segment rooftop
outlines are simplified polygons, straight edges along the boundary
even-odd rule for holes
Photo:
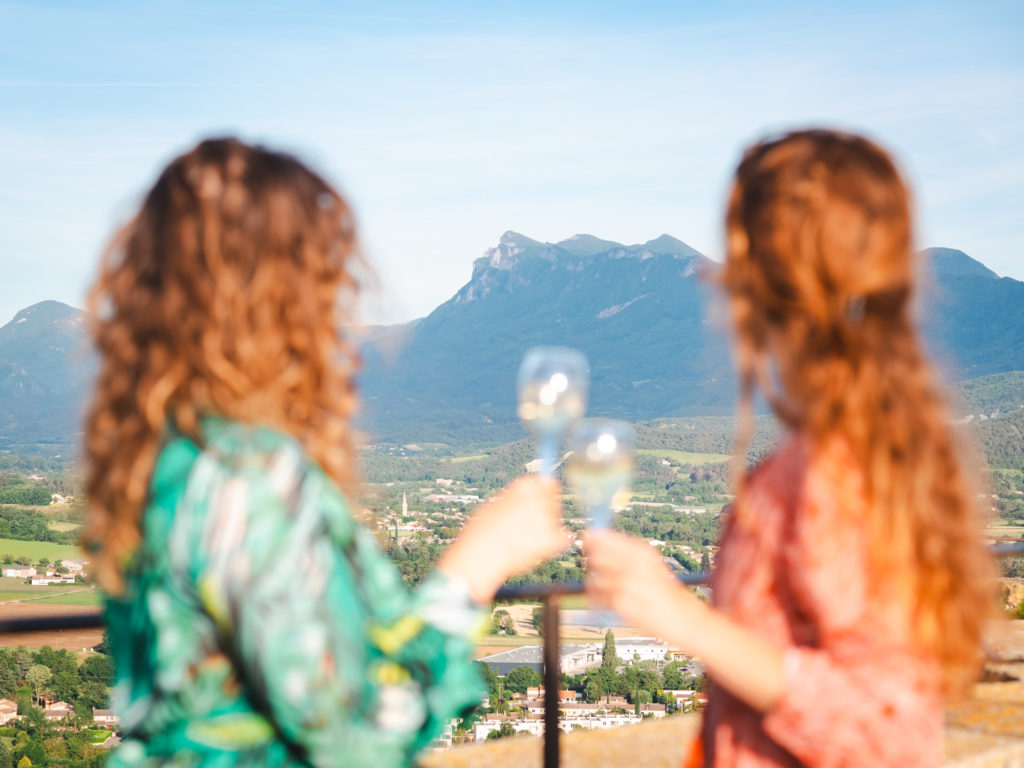
[[[534,664],[542,662],[543,649],[539,644],[510,649],[476,659],[488,663],[513,663]],[[561,644],[559,648],[562,658],[573,654],[593,650],[593,645],[577,645]]]
[[[668,645],[665,642],[653,637],[626,637],[622,638],[615,638],[616,646],[639,646],[664,647]]]

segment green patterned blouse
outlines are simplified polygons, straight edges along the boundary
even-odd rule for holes
[[[339,489],[306,455],[295,440],[269,429],[218,419],[204,421],[202,447],[182,436],[170,439],[159,454],[143,519],[143,544],[126,570],[125,594],[107,601],[107,616],[116,674],[112,698],[126,738],[107,765],[336,765],[383,768],[407,765],[440,731],[447,718],[461,716],[480,702],[484,689],[468,658],[481,615],[462,586],[435,573],[410,596],[395,568],[364,529],[354,521]]]

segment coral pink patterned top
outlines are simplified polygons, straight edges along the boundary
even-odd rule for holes
[[[785,691],[769,712],[762,715],[717,686],[713,686],[705,716],[703,741],[707,766],[745,768],[804,765],[825,768],[911,768],[940,765],[942,757],[942,706],[938,662],[911,645],[908,613],[887,592],[870,591],[865,526],[858,513],[863,509],[862,476],[845,447],[832,445],[824,455],[811,455],[808,440],[791,435],[749,479],[746,498],[749,525],[729,519],[713,583],[715,606],[783,651]]]

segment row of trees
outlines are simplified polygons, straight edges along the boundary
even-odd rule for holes
[[[46,568],[53,564],[55,572],[62,573],[68,573],[69,569],[59,560],[51,562],[47,557],[41,557],[34,561],[31,557],[24,555],[15,555],[8,552],[0,554],[0,564],[7,565],[16,564],[26,566],[35,565],[41,568]],[[76,580],[84,580],[80,573]]]
[[[27,484],[7,485],[0,486],[0,504],[8,504],[30,506],[48,505],[51,501],[51,492],[41,484]]]
[[[648,508],[643,510],[637,509],[624,511],[617,516],[616,527],[626,532],[646,538],[651,538],[681,544],[685,544],[698,551],[707,546],[716,544],[719,538],[720,516],[711,514],[693,514],[672,511],[669,506],[661,510]]]
[[[49,520],[43,513],[33,509],[14,506],[0,506],[0,538],[14,539],[21,540],[72,544],[77,543],[77,532],[62,532],[53,530],[48,527]],[[46,503],[49,503],[49,493],[44,491],[46,495]]]
[[[504,634],[505,635],[517,635],[517,632],[514,620],[508,610],[504,609],[498,609],[492,614],[491,623],[489,630],[492,635]]]

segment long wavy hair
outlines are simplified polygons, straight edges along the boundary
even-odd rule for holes
[[[743,456],[751,432],[754,390],[760,390],[784,425],[809,438],[817,450],[826,450],[837,438],[850,449],[863,474],[867,505],[863,512],[875,587],[906,602],[917,643],[943,663],[946,690],[955,690],[978,668],[980,627],[993,606],[994,568],[982,545],[972,461],[951,434],[949,409],[922,350],[911,312],[918,266],[913,252],[910,197],[892,160],[881,148],[863,138],[830,131],[801,131],[751,147],[739,165],[729,199],[726,222],[727,258],[721,274],[735,330],[735,354],[741,386],[737,456]],[[736,510],[744,524],[744,484],[740,478]]]
[[[354,451],[349,423],[355,406],[353,377],[359,364],[356,349],[338,330],[347,319],[359,287],[352,271],[358,257],[353,220],[347,203],[333,188],[293,157],[230,139],[207,140],[167,165],[132,220],[112,240],[89,298],[93,335],[102,363],[87,420],[85,447],[90,515],[84,538],[100,583],[115,594],[122,588],[124,563],[139,544],[141,517],[155,460],[170,427],[201,442],[200,418],[215,414],[273,427],[293,435],[333,479],[348,489],[354,482]]]

